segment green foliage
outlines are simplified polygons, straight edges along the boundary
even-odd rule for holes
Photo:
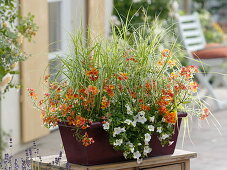
[[[35,35],[38,28],[34,23],[34,16],[29,13],[26,17],[21,17],[23,16],[19,15],[18,8],[15,0],[0,0],[0,83],[0,87],[3,88],[7,89],[7,87],[13,87],[13,85],[9,83],[11,82],[10,78],[8,77],[7,81],[2,78],[8,74],[17,74],[17,72],[13,71],[13,69],[18,62],[23,61],[29,56],[23,52],[22,49],[22,43],[24,38],[26,38],[30,41],[33,35],[34,36]]]
[[[219,24],[214,22],[210,13],[206,10],[200,10],[199,13],[199,15],[201,23],[203,30],[204,35],[207,42],[208,43],[223,43],[224,39],[224,35],[225,35],[222,29],[219,25]]]
[[[147,18],[149,22],[153,20],[158,16],[159,19],[167,19],[170,10],[169,7],[169,0],[139,0],[135,1],[131,0],[124,1],[126,0],[114,0],[114,6],[113,15],[117,16],[119,21],[122,23],[126,23],[126,20],[128,23],[128,19],[131,19],[130,24],[134,26],[135,27],[136,25],[139,26],[139,24],[144,23],[145,19],[144,12],[148,18]]]

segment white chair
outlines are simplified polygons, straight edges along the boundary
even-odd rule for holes
[[[193,14],[185,16],[181,16],[177,14],[175,16],[177,20],[178,30],[185,48],[186,48],[189,58],[190,65],[191,64],[200,66],[209,66],[209,71],[206,73],[198,73],[196,76],[203,87],[203,89],[206,89],[206,94],[204,95],[208,95],[207,94],[213,98],[216,104],[218,109],[222,109],[227,103],[227,99],[226,101],[222,100],[218,100],[217,96],[214,91],[214,88],[219,87],[221,85],[227,88],[227,82],[225,79],[226,77],[219,74],[217,73],[223,73],[223,74],[227,73],[226,69],[223,65],[223,63],[227,61],[227,60],[226,56],[221,57],[217,58],[214,54],[214,56],[209,58],[195,58],[194,52],[196,51],[205,49],[206,45],[207,45],[201,26],[198,14],[197,13],[193,13]],[[212,48],[215,48],[218,50],[218,48],[227,49],[227,47],[216,47],[218,46]]]

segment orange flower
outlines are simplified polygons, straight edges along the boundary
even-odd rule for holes
[[[190,85],[190,89],[194,92],[196,92],[198,87],[198,83],[194,82],[191,82]]]
[[[118,77],[117,78],[117,79],[122,80],[127,80],[128,78],[127,74],[128,75],[129,74],[120,72]]]
[[[200,116],[199,119],[203,120],[207,118],[208,117],[210,112],[208,108],[203,108],[203,112]]]
[[[148,81],[145,85],[145,86],[147,90],[151,90],[151,83],[149,82]]]
[[[67,100],[71,100],[74,99],[74,92],[72,88],[69,88],[66,93],[66,98]]]
[[[45,83],[46,82],[47,82],[50,77],[50,75],[48,75],[44,76]]]
[[[107,92],[110,97],[113,97],[114,96],[114,92],[112,91],[116,88],[115,87],[114,85],[107,85],[104,87],[104,91]]]
[[[136,97],[137,99],[137,95],[136,92],[134,92],[130,90],[129,89],[129,93],[131,97],[135,99]]]
[[[105,95],[102,99],[101,106],[102,109],[104,109],[110,106],[110,102],[106,96]]]
[[[100,92],[97,88],[96,86],[89,85],[87,89],[85,91],[86,95],[87,94],[91,93],[92,95],[96,95]]]
[[[168,49],[164,49],[161,53],[163,57],[169,57],[170,55],[170,50]]]
[[[126,58],[126,61],[132,61],[136,63],[139,62],[133,57],[135,56],[131,56],[131,57]]]
[[[151,110],[150,106],[143,104],[140,105],[141,110],[149,110],[147,111]]]
[[[87,147],[88,146],[92,144],[93,142],[94,144],[94,142],[93,138],[89,138],[88,135],[87,131],[83,137],[82,141],[83,145]]]
[[[175,112],[168,112],[164,115],[165,121],[165,122],[170,123],[171,123],[175,124],[177,119],[177,113]]]
[[[93,81],[97,80],[98,78],[99,71],[95,68],[91,68],[91,70],[87,71],[86,72],[86,76],[90,76],[88,77]]]
[[[36,96],[38,96],[34,89],[29,88],[27,89],[28,91],[30,96],[34,99],[38,99],[38,97]]]
[[[166,106],[161,105],[158,110],[161,115],[164,114],[168,112],[168,110]]]

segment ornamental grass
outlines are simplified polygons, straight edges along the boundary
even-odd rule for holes
[[[80,129],[88,129],[93,122],[102,122],[103,129],[107,131],[110,143],[117,150],[123,151],[125,157],[139,160],[147,156],[152,150],[148,144],[151,139],[151,134],[158,133],[162,145],[171,144],[171,137],[174,132],[175,125],[178,119],[177,112],[187,112],[189,116],[195,116],[201,119],[206,119],[210,112],[197,95],[198,84],[194,80],[194,75],[200,71],[196,66],[182,66],[178,59],[177,54],[173,52],[174,46],[174,41],[171,48],[160,50],[160,44],[170,30],[165,30],[159,33],[155,29],[155,24],[151,25],[145,23],[140,27],[135,29],[132,34],[128,34],[128,25],[126,24],[120,28],[116,26],[112,26],[112,35],[107,40],[101,37],[91,40],[89,31],[87,40],[84,39],[82,30],[71,35],[72,48],[69,53],[60,58],[61,62],[61,67],[54,80],[46,76],[45,79],[46,83],[49,88],[49,92],[40,97],[36,93],[34,89],[28,89],[30,95],[33,99],[36,106],[41,111],[41,117],[45,126],[49,128],[53,126],[57,126],[59,122],[74,126],[77,131],[76,136],[84,146],[88,146],[95,142],[88,133],[80,134]],[[83,42],[87,42],[86,47]]]

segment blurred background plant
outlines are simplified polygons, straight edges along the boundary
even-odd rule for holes
[[[31,41],[32,37],[36,34],[38,27],[34,22],[34,16],[29,13],[27,16],[23,17],[19,14],[18,5],[15,0],[0,0],[0,97],[11,88],[18,87],[20,85],[12,83],[13,75],[20,73],[15,69],[19,61],[24,61],[29,55],[22,51],[22,43],[24,38]],[[7,143],[3,140],[9,136],[7,133],[0,129],[0,156]]]
[[[129,24],[128,36],[130,36],[136,28],[140,27],[142,23],[146,22],[151,24],[156,25],[154,32],[158,34],[164,30],[166,30],[165,35],[166,39],[161,39],[162,42],[159,45],[158,50],[162,51],[162,50],[166,48],[170,49],[174,45],[173,51],[176,55],[183,65],[187,65],[187,61],[185,58],[186,52],[183,47],[175,30],[176,24],[172,13],[174,6],[174,1],[170,0],[131,0],[127,1],[119,0],[114,0],[114,5],[113,14],[111,19],[111,23],[116,26],[121,27],[122,23],[126,23],[126,20]]]
[[[34,16],[29,13],[25,18],[21,16],[18,11],[18,6],[15,0],[0,0],[0,56],[0,87],[1,93],[5,93],[8,89],[14,87],[18,87],[18,85],[13,84],[12,81],[13,75],[19,73],[14,70],[19,61],[24,61],[29,55],[22,51],[22,44],[24,37],[30,41],[31,41],[31,37],[35,35],[38,28],[34,21]]]
[[[224,43],[224,40],[225,34],[221,27],[218,23],[213,20],[210,12],[204,9],[199,11],[199,16],[202,26],[205,38],[208,44],[209,43]]]

